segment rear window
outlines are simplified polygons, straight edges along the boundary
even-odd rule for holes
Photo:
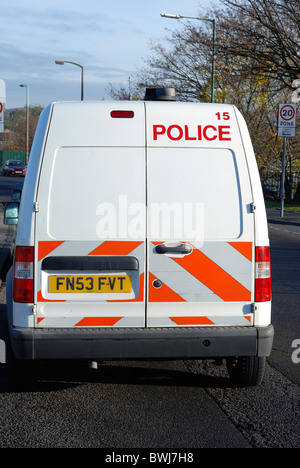
[[[230,149],[178,148],[148,148],[146,157],[144,148],[80,148],[62,147],[56,152],[52,169],[48,203],[48,234],[55,239],[85,240],[103,238],[132,238],[143,237],[146,231],[150,239],[202,240],[207,239],[236,239],[242,234],[242,210],[241,193],[235,155]],[[144,224],[146,207],[147,205],[147,228]]]
[[[105,237],[114,238],[127,237],[128,227],[123,212],[139,204],[145,204],[145,150],[141,148],[95,148],[62,147],[56,152],[52,171],[49,195],[48,224],[48,233],[55,239],[85,240]]]
[[[9,160],[8,165],[13,166],[22,166],[25,164],[21,161],[13,160],[11,161],[10,162]]]
[[[234,153],[229,149],[173,148],[151,148],[148,152],[148,205],[165,206],[174,207],[179,206],[179,213],[181,205],[181,217],[188,231],[196,232],[196,226],[200,234],[206,239],[220,239],[237,238],[242,232],[242,208],[240,186],[235,157]],[[152,226],[158,220],[152,217],[152,225],[149,232],[170,232],[170,238],[176,231],[176,219],[170,221],[175,223],[168,231],[168,226]],[[198,220],[195,216],[198,207]],[[191,220],[187,219],[191,215]]]

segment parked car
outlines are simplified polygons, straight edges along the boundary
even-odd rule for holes
[[[3,168],[3,175],[6,176],[14,175],[23,176],[25,175],[24,171],[25,167],[24,163],[22,161],[18,160],[7,160]]]

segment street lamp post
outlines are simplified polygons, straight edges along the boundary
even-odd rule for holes
[[[29,85],[25,84],[21,84],[20,87],[25,88],[26,88],[26,165],[28,164],[29,154]]]
[[[84,98],[84,67],[81,65],[77,63],[69,61],[60,61],[56,60],[55,63],[58,65],[63,65],[66,63],[72,64],[81,68],[81,99],[83,102]]]
[[[166,18],[177,19],[191,19],[204,21],[211,22],[213,26],[213,44],[212,63],[211,84],[211,101],[213,104],[214,100],[214,92],[215,70],[215,54],[216,32],[216,20],[214,19],[203,18],[193,17],[178,15],[168,14],[162,13],[161,16]]]

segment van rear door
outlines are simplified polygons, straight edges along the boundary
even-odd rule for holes
[[[157,103],[147,103],[147,157],[148,165],[147,192],[149,255],[147,323],[150,327],[214,326],[250,326],[253,322],[252,306],[254,285],[254,223],[251,205],[253,200],[245,156],[233,107],[198,104],[193,107],[187,104],[176,104],[176,113],[173,109],[174,103]]]
[[[51,123],[43,157],[37,194],[35,237],[35,279],[36,327],[46,328],[57,327],[141,327],[145,326],[145,181],[145,123],[143,103],[132,103],[128,113],[128,104],[120,103],[115,107],[107,103],[86,103],[82,106],[77,103],[58,103],[53,106]]]

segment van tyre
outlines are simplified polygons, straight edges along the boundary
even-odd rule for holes
[[[247,387],[256,386],[260,385],[263,379],[265,370],[266,361],[266,357],[248,356],[244,357],[240,355],[239,357],[227,358],[226,361],[228,373],[232,381],[235,386],[243,387]]]

